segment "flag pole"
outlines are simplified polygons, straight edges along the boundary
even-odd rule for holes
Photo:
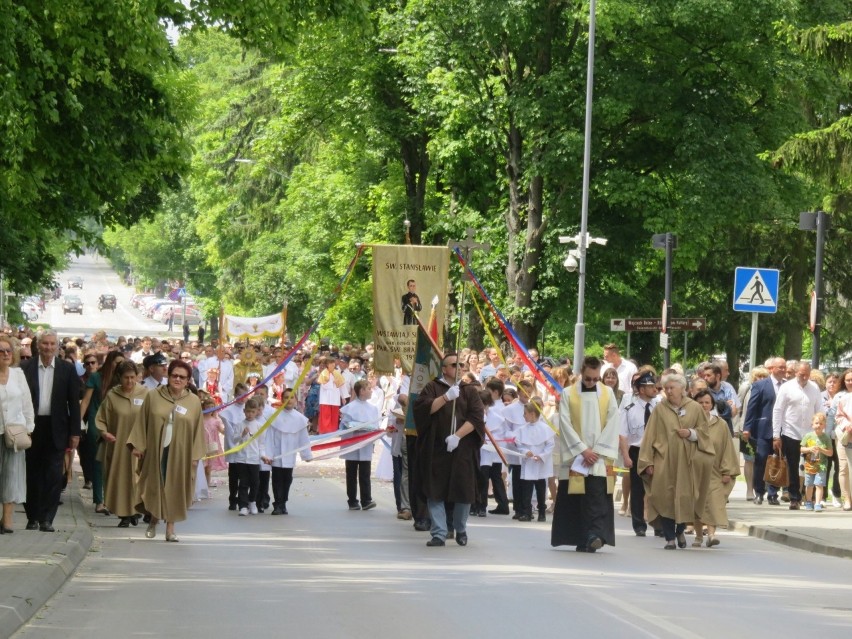
[[[423,332],[435,353],[441,360],[444,358],[444,354],[442,350],[423,325],[419,317],[415,316],[419,330]],[[484,425],[483,427],[486,435],[491,442],[501,460],[507,467],[510,465],[504,453],[488,427]]]

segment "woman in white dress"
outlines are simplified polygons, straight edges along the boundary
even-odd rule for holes
[[[4,434],[6,424],[25,424],[28,432],[32,433],[35,427],[33,406],[30,391],[23,371],[17,367],[19,360],[19,354],[15,340],[5,335],[0,335],[0,435]],[[2,518],[0,522],[0,534],[8,534],[13,532],[12,523],[14,505],[26,502],[26,470],[25,451],[8,448],[4,442],[0,441],[0,501],[3,505]]]

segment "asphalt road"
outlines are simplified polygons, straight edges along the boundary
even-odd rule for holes
[[[633,537],[627,518],[617,517],[617,544],[591,556],[549,546],[550,524],[515,522],[495,515],[470,521],[468,547],[426,548],[427,534],[414,532],[410,523],[396,520],[391,488],[386,482],[373,481],[377,509],[367,512],[348,512],[341,473],[343,461],[328,461],[298,467],[287,516],[238,517],[228,510],[224,488],[193,509],[187,521],[177,525],[180,543],[164,543],[161,526],[156,540],[144,539],[144,527],[118,530],[115,518],[94,519],[96,543],[76,574],[16,637],[107,638],[129,636],[200,638],[297,634],[314,638],[407,637],[666,637],[841,636],[852,630],[852,591],[848,561],[811,554],[736,534],[721,533],[721,547],[664,551],[660,539]]]
[[[62,298],[47,303],[45,311],[37,321],[49,323],[60,335],[88,336],[98,330],[104,329],[113,339],[119,335],[133,334],[137,336],[165,334],[165,325],[143,317],[139,311],[130,306],[130,299],[134,291],[131,287],[125,286],[106,260],[85,255],[75,259],[67,271],[59,274],[57,278],[63,289],[63,296],[67,294],[78,295],[83,303],[83,314],[74,313],[64,314],[62,308]],[[99,311],[97,307],[98,296],[105,293],[113,293],[117,299],[116,311],[108,310]],[[79,275],[83,280],[83,289],[69,289],[67,286],[68,278]]]

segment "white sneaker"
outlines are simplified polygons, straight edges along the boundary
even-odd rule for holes
[[[250,513],[249,512],[248,508],[241,508],[239,511],[239,516],[246,516]]]
[[[249,507],[249,513],[252,515],[257,515],[258,513],[258,509],[256,505],[256,503],[251,503]]]
[[[835,508],[839,508],[843,506],[842,505],[840,501],[835,497],[834,498],[833,496],[831,505]]]

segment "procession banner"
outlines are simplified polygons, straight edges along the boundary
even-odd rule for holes
[[[415,359],[410,377],[410,382],[404,429],[405,435],[416,436],[416,429],[413,416],[414,404],[421,391],[440,371],[440,365],[428,335],[419,323],[417,337]]]
[[[268,337],[277,337],[281,335],[285,328],[285,321],[283,312],[277,314],[261,317],[238,317],[230,315],[225,315],[226,323],[226,331],[229,336],[238,339],[246,339]]]
[[[394,373],[394,358],[399,358],[405,371],[412,370],[417,341],[417,319],[428,319],[433,300],[437,298],[434,310],[438,327],[445,324],[449,269],[449,250],[445,247],[438,247],[403,245],[372,245],[373,252],[374,362],[378,374]]]

